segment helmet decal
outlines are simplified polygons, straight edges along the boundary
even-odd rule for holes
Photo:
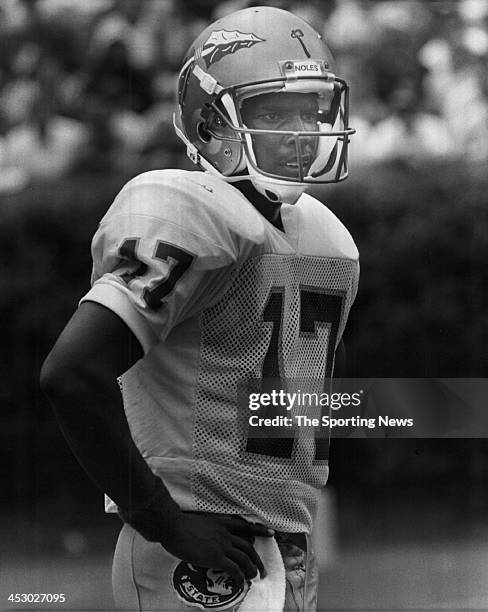
[[[202,47],[201,56],[204,60],[207,68],[227,55],[232,54],[243,48],[249,48],[258,43],[266,41],[253,33],[244,33],[237,30],[231,31],[223,30],[213,31]]]
[[[302,39],[304,36],[303,30],[299,29],[295,29],[291,31],[291,37],[298,40],[300,43],[307,57],[308,58],[312,57],[311,56],[304,43]]]

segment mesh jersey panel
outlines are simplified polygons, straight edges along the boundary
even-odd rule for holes
[[[200,360],[195,402],[192,487],[197,509],[210,512],[251,513],[284,532],[309,530],[319,488],[325,485],[328,472],[326,454],[315,455],[315,439],[300,430],[292,430],[287,439],[260,440],[257,447],[249,443],[248,418],[252,414],[244,402],[235,402],[241,387],[264,391],[269,376],[271,389],[281,376],[288,391],[324,392],[324,373],[330,373],[335,347],[342,334],[354,294],[356,262],[350,260],[268,254],[249,260],[235,273],[231,286],[219,303],[202,314]]]

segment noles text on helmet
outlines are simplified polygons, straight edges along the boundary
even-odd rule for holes
[[[256,189],[270,200],[294,203],[308,186],[341,181],[348,175],[347,153],[349,137],[355,131],[348,126],[348,87],[345,81],[336,76],[331,53],[319,34],[304,21],[288,12],[270,7],[257,7],[243,10],[222,18],[203,31],[188,51],[178,82],[178,108],[174,118],[175,130],[186,145],[188,155],[194,163],[230,182],[251,178]]]

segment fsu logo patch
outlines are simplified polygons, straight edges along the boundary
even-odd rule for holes
[[[217,30],[213,32],[201,48],[200,55],[205,62],[207,67],[218,61],[228,54],[232,54],[243,48],[249,48],[258,43],[266,41],[252,33],[245,33],[238,31]]]
[[[245,583],[244,587],[238,587],[232,578],[224,571],[194,566],[185,562],[179,562],[171,574],[171,582],[179,599],[188,605],[205,610],[211,610],[218,612],[241,602],[249,591],[249,584]]]

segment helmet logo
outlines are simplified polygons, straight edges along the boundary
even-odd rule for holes
[[[295,29],[291,31],[291,37],[298,40],[300,43],[307,57],[310,58],[311,56],[304,43],[302,39],[304,36],[304,32],[300,29]]]
[[[236,30],[232,31],[223,30],[213,31],[199,52],[194,53],[196,57],[200,56],[205,61],[207,68],[221,59],[228,54],[232,54],[243,48],[249,48],[258,43],[266,41],[252,33],[244,33]]]

